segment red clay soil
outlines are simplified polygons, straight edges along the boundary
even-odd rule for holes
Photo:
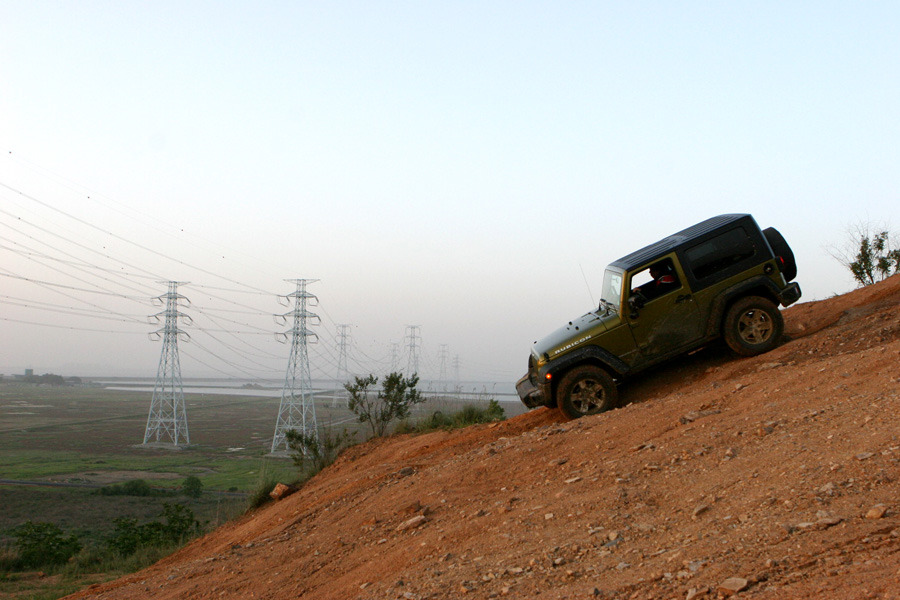
[[[718,346],[694,353],[623,388],[623,408],[575,421],[567,421],[555,410],[540,409],[498,424],[416,436],[395,436],[354,447],[297,493],[215,531],[144,571],[84,590],[69,598],[133,599],[309,599],[544,598],[702,599],[733,595],[761,599],[823,599],[900,598],[900,276],[832,299],[793,306],[784,312],[789,341],[766,355],[740,359]]]

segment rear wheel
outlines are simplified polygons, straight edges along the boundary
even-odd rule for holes
[[[752,356],[764,353],[772,349],[778,344],[783,332],[783,318],[776,305],[766,298],[751,296],[738,300],[729,310],[725,318],[723,335],[726,342],[731,349],[742,356]]]
[[[576,418],[605,411],[613,407],[617,399],[617,390],[616,385],[611,376],[602,368],[591,365],[585,365],[574,369],[566,374],[560,382],[557,392],[558,404],[562,411],[570,418]]]

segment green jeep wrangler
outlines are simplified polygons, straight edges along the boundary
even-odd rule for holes
[[[558,406],[572,419],[614,408],[618,395],[617,384],[652,366],[699,347],[721,337],[738,354],[749,357],[775,348],[783,332],[783,321],[778,305],[787,306],[801,298],[800,286],[793,281],[797,268],[791,249],[776,229],[761,230],[751,215],[731,214],[713,217],[611,263],[605,271],[599,308],[574,320],[534,344],[528,363],[528,372],[516,385],[518,394],[526,407]]]

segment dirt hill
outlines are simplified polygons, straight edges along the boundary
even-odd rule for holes
[[[567,421],[556,411],[540,409],[499,424],[417,436],[397,436],[354,447],[297,493],[210,534],[149,569],[107,584],[95,585],[71,598],[134,599],[292,599],[561,598],[706,599],[738,591],[738,597],[777,599],[900,598],[900,275],[884,282],[832,299],[798,305],[785,311],[788,342],[764,356],[741,359],[718,347],[698,352],[624,390],[624,408],[576,421]]]

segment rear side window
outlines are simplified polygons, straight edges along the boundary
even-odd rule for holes
[[[687,249],[685,255],[694,278],[699,282],[716,276],[729,268],[755,255],[755,247],[745,230],[739,227],[719,235],[707,241]]]

